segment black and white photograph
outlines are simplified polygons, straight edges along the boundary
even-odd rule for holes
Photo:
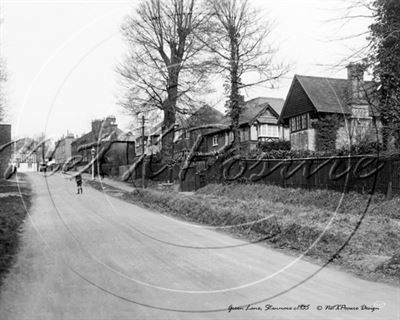
[[[0,320],[189,320],[230,319],[400,320],[400,0],[0,0]]]

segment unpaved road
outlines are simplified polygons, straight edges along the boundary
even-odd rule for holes
[[[35,193],[34,203],[23,236],[24,245],[1,293],[0,308],[1,319],[204,319],[399,319],[399,289],[388,285],[365,281],[331,268],[326,268],[308,280],[304,280],[318,270],[318,266],[255,244],[249,244],[212,229],[179,221],[138,207],[110,197],[96,190],[85,188],[83,195],[76,195],[74,183],[60,174],[46,179],[35,173],[30,173],[29,177]],[[239,310],[227,312],[228,306],[238,307],[261,300],[254,307],[265,308],[266,303],[278,307],[293,308],[302,304],[309,305],[308,311],[290,310]],[[374,312],[364,310],[318,311],[317,306],[346,304],[347,308],[359,308],[363,305],[381,307]]]

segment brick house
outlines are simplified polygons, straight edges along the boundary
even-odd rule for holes
[[[116,136],[122,134],[122,130],[120,130],[117,126],[115,117],[111,116],[103,120],[96,120],[92,121],[91,126],[91,131],[74,140],[71,144],[71,152],[73,156],[82,155],[82,163],[86,163],[90,162],[91,155],[89,150],[86,148],[82,148],[82,146],[90,144],[94,144],[103,138],[104,138],[115,132]]]
[[[62,137],[62,138],[55,143],[57,147],[54,153],[53,160],[58,164],[63,164],[72,156],[72,152],[71,145],[75,138],[73,134],[67,133],[67,135]]]
[[[212,128],[201,128],[204,126],[216,124],[222,124],[226,123],[226,119],[222,113],[214,108],[208,105],[204,105],[195,112],[188,118],[180,121],[180,124],[177,124],[174,135],[174,157],[185,157],[189,152],[193,145],[196,141],[199,135],[204,135],[211,132],[216,130]]]
[[[339,121],[332,143],[332,148],[337,149],[354,144],[364,139],[378,139],[372,135],[375,129],[380,127],[379,114],[371,102],[371,94],[375,85],[370,81],[364,81],[364,68],[359,64],[351,64],[347,67],[348,73],[348,79],[341,79],[295,75],[289,91],[279,119],[279,123],[289,126],[291,146],[292,150],[298,150],[321,151],[318,142],[318,132],[316,123],[325,117],[334,115]]]
[[[126,134],[121,130],[118,127],[115,121],[115,117],[111,116],[103,120],[96,120],[92,121],[92,130],[88,133],[74,140],[71,144],[71,150],[72,156],[81,156],[82,158],[80,165],[85,165],[91,161],[91,149],[94,147],[97,153],[107,141],[114,141],[102,160],[101,166],[102,166],[103,173],[110,175],[118,175],[118,167],[120,166],[127,165],[134,162],[135,154],[135,146],[134,137],[130,134]]]
[[[279,124],[278,120],[284,104],[284,99],[259,97],[244,103],[243,111],[239,118],[240,140],[243,150],[248,151],[255,150],[259,142],[268,141],[285,140],[289,140],[289,130],[285,125]],[[233,133],[230,127],[229,128],[220,130],[214,130],[206,134],[205,140],[201,146],[201,152],[205,152],[216,151],[233,140]],[[225,125],[230,123],[230,119],[224,119]]]

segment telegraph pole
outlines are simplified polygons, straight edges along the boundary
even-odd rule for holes
[[[46,175],[47,167],[47,165],[45,161],[45,141],[43,141],[41,150],[42,156],[43,169],[44,175]],[[40,172],[40,169],[39,170]]]
[[[143,158],[142,163],[142,187],[144,190],[145,186],[145,155],[144,157],[145,151],[144,139],[145,137],[145,117],[146,116],[142,115],[142,129],[141,127],[142,135],[142,154]]]
[[[92,162],[91,170],[92,172],[91,171],[92,176],[92,180],[95,180],[95,160],[94,162],[95,156],[96,151],[94,147],[94,145],[91,150]]]

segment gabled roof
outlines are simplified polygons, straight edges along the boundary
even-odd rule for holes
[[[276,124],[278,123],[278,119],[283,108],[284,100],[279,98],[262,97],[258,97],[248,101],[244,103],[243,110],[240,116],[239,121],[240,126],[248,124],[251,124],[256,121],[263,123]],[[209,131],[205,135],[213,134],[230,130],[229,128],[219,129],[218,128]],[[219,123],[230,126],[231,122],[230,118],[225,116],[223,120]],[[266,113],[269,109],[270,114]]]
[[[243,111],[240,117],[239,122],[241,124],[248,123],[254,121],[258,116],[262,116],[262,113],[268,108],[274,112],[278,118],[282,110],[284,103],[284,99],[265,97],[259,97],[253,99],[246,102],[243,108]]]
[[[295,75],[284,106],[281,115],[282,120],[291,116],[295,115],[296,111],[290,110],[292,111],[287,110],[288,107],[292,108],[298,106],[293,106],[291,97],[295,94],[299,94],[299,85],[301,86],[301,90],[305,93],[315,111],[323,113],[331,113],[350,114],[351,112],[349,106],[349,94],[348,89],[350,80],[344,79],[311,76]],[[374,83],[370,81],[364,81],[364,89],[367,91],[373,91]],[[365,100],[362,104],[368,104]]]
[[[197,126],[209,124],[214,124],[223,122],[224,116],[221,112],[214,108],[208,105],[204,105],[193,113],[186,121],[186,126],[192,127]]]
[[[348,113],[350,112],[347,101],[348,101],[348,79],[341,79],[320,77],[316,77],[296,75],[296,77],[305,91],[318,112],[339,113]]]

